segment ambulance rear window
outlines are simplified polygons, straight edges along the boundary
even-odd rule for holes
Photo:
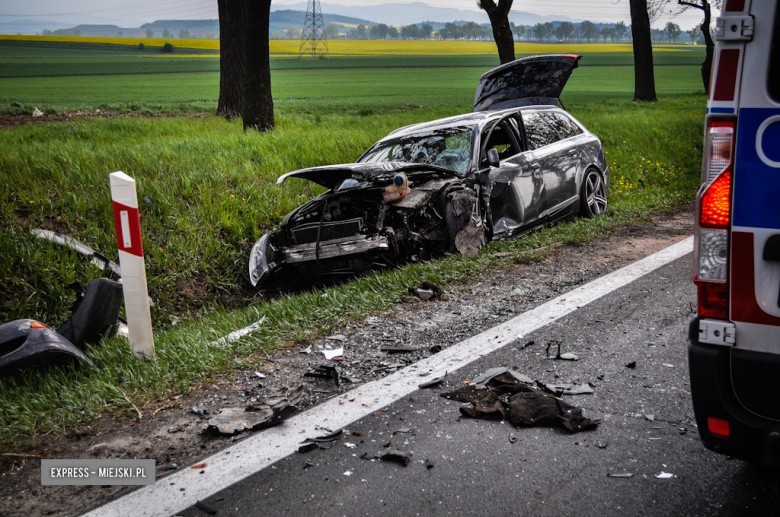
[[[773,28],[772,43],[770,55],[770,59],[767,76],[767,89],[769,94],[775,101],[780,102],[780,9],[776,8]]]

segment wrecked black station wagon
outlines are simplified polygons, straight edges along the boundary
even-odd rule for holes
[[[609,172],[600,140],[558,105],[560,94],[581,56],[572,55],[546,55],[520,59],[488,71],[480,78],[472,113],[409,126],[394,131],[367,150],[356,163],[315,167],[290,172],[278,178],[278,185],[291,178],[305,179],[326,187],[327,191],[284,216],[278,232],[263,235],[253,246],[249,260],[249,280],[256,287],[299,279],[309,280],[343,276],[438,257],[448,252],[475,253],[488,241],[513,237],[540,225],[573,215],[595,216],[606,211]]]

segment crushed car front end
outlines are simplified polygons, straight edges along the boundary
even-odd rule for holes
[[[459,235],[472,219],[477,200],[476,192],[452,171],[424,164],[385,163],[381,164],[349,164],[296,171],[280,178],[297,177],[312,180],[331,189],[286,215],[282,222],[279,231],[264,235],[254,244],[249,261],[249,275],[253,286],[273,285],[278,280],[289,286],[299,280],[308,281],[356,275],[369,271],[437,257],[455,249],[457,239],[459,243],[469,240]]]

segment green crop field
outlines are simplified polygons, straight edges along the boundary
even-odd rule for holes
[[[562,97],[568,109],[603,140],[611,170],[610,211],[600,219],[570,221],[511,242],[490,244],[490,250],[471,258],[456,256],[363,278],[329,290],[328,298],[311,292],[270,299],[250,291],[242,280],[249,247],[262,232],[275,227],[282,215],[320,190],[300,180],[277,186],[276,176],[299,167],[353,161],[374,141],[399,126],[469,111],[479,75],[498,62],[493,54],[340,56],[314,62],[276,56],[272,61],[273,88],[278,128],[268,133],[243,132],[240,122],[213,117],[218,93],[218,61],[208,48],[174,56],[106,46],[0,43],[0,112],[8,124],[0,130],[0,170],[4,171],[0,206],[0,322],[22,317],[37,318],[56,326],[65,319],[74,294],[65,286],[75,279],[83,283],[99,273],[72,251],[35,240],[28,231],[38,227],[63,231],[111,255],[115,242],[107,173],[121,169],[138,180],[150,291],[153,298],[158,358],[150,364],[134,361],[122,339],[111,339],[87,351],[98,367],[92,370],[48,372],[0,382],[0,447],[17,448],[110,410],[126,411],[130,399],[140,407],[151,398],[179,393],[237,367],[254,367],[258,349],[270,350],[310,340],[344,322],[392,306],[411,283],[426,280],[448,287],[466,281],[477,272],[537,256],[532,250],[553,243],[574,243],[597,239],[607,228],[632,223],[658,211],[677,209],[693,200],[698,180],[705,99],[698,65],[704,54],[700,48],[676,47],[657,52],[656,78],[659,103],[633,104],[632,56],[629,52],[587,51]],[[224,349],[209,347],[209,341],[267,315],[263,329]],[[69,120],[14,124],[15,115],[29,115],[34,107]],[[171,329],[172,317],[183,320]]]

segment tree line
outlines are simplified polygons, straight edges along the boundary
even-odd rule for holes
[[[429,39],[488,41],[494,39],[490,24],[480,24],[473,22],[447,22],[436,30],[429,22],[396,27],[381,23],[373,25],[359,25],[347,31],[339,24],[331,23],[325,26],[323,35],[328,39],[381,40],[431,40]],[[532,25],[519,25],[509,22],[513,41],[520,42],[575,43],[591,42],[631,43],[631,27],[622,21],[611,25],[594,23],[586,20],[579,23],[565,22],[549,22]],[[651,38],[653,43],[699,43],[703,40],[698,25],[684,32],[678,24],[669,21],[663,29],[651,29]],[[300,39],[301,29],[292,28],[280,33],[276,33],[272,36],[286,39]]]

